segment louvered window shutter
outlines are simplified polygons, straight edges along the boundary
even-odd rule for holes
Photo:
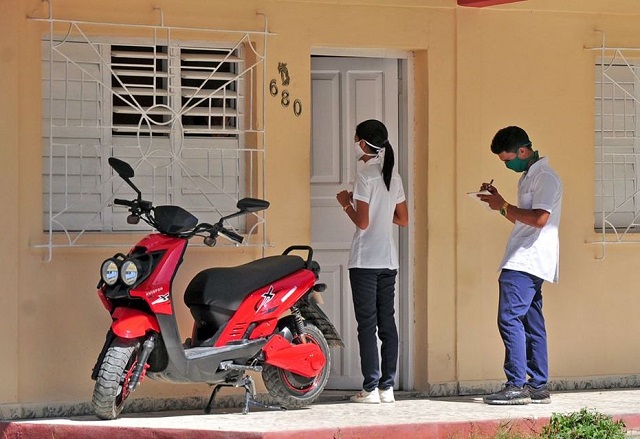
[[[160,46],[112,46],[111,53],[111,71],[112,75],[111,84],[113,92],[112,110],[113,126],[113,135],[147,135],[151,132],[160,135],[169,135],[169,128],[166,124],[171,118],[172,112],[169,106],[169,81],[167,48]]]
[[[238,107],[238,93],[241,79],[238,75],[241,61],[234,53],[227,50],[182,49],[180,56],[180,66],[182,121],[185,134],[194,135],[231,136],[237,135],[239,126]]]
[[[136,165],[136,183],[146,198],[157,204],[178,204],[196,214],[212,215],[229,213],[235,209],[234,199],[242,198],[248,180],[244,170],[250,156],[242,152],[244,88],[243,61],[238,49],[196,46],[179,43],[167,46],[150,44],[92,44],[67,41],[50,50],[47,41],[43,41],[43,124],[45,130],[43,138],[44,218],[45,230],[64,231],[120,231],[147,228],[145,224],[127,225],[124,209],[108,202],[114,197],[131,198],[131,189],[112,175],[107,163],[108,156],[116,156]],[[242,230],[241,218],[232,224]],[[53,63],[47,57],[50,52],[54,54]]]
[[[640,145],[637,141],[639,121],[637,115],[640,98],[640,85],[637,80],[640,70],[638,66],[625,63],[616,63],[609,60],[604,63],[604,76],[602,62],[596,63],[595,87],[595,228],[602,229],[602,214],[603,210],[609,223],[608,227],[635,228],[636,218],[640,212],[640,204],[637,197]]]
[[[43,140],[43,219],[44,229],[73,231],[82,230],[102,230],[105,213],[102,208],[107,196],[100,188],[103,182],[101,150],[103,117],[103,87],[101,81],[104,69],[102,60],[103,46],[92,47],[82,43],[69,42],[50,52],[48,41],[42,41],[42,96]]]

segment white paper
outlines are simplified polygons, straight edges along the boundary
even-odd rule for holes
[[[472,192],[468,192],[467,195],[471,198],[475,200],[482,205],[488,210],[491,210],[489,204],[481,200],[477,195],[491,195],[491,193],[487,190],[483,190],[485,191]]]

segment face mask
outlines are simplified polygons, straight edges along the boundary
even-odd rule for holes
[[[365,154],[365,153],[360,146],[360,144],[359,142],[355,142],[354,145],[354,147],[356,162],[360,160]]]
[[[379,154],[375,154],[365,153],[364,151],[360,146],[360,142],[354,142],[354,147],[356,162],[360,160],[363,156],[370,156],[375,157]]]
[[[505,162],[506,167],[511,170],[518,173],[524,172],[527,168],[529,163],[532,160],[537,161],[539,158],[538,152],[536,150],[533,154],[526,159],[521,159],[517,156],[513,159]]]

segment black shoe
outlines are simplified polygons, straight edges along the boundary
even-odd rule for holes
[[[532,402],[528,387],[519,387],[508,384],[501,391],[484,397],[483,399],[484,403],[494,405],[524,405]]]
[[[547,404],[551,403],[550,393],[546,384],[538,388],[535,388],[527,384],[525,387],[527,388],[530,394],[531,402],[535,404]]]

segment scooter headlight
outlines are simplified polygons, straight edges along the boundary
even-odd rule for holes
[[[137,281],[140,274],[141,268],[138,261],[129,259],[124,261],[121,267],[120,274],[120,278],[125,285],[131,286]]]
[[[108,259],[103,262],[101,269],[101,278],[105,284],[109,286],[113,286],[117,282],[119,275],[119,264],[113,259]]]

